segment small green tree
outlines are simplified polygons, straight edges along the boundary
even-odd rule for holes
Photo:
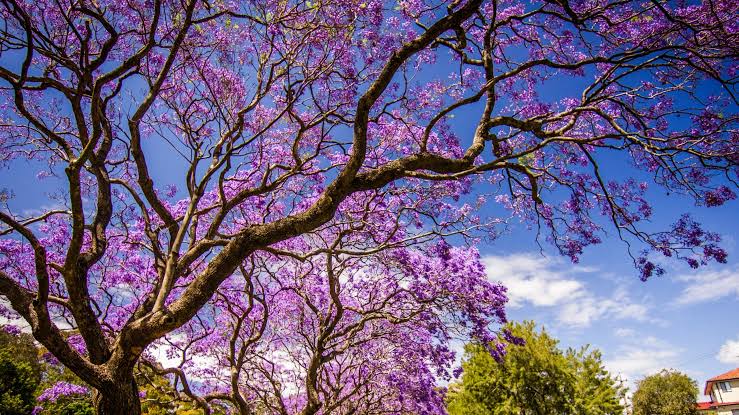
[[[33,410],[35,402],[35,392],[39,382],[39,377],[30,364],[19,359],[6,349],[0,350],[0,414],[9,415],[27,415]]]
[[[604,369],[599,351],[584,347],[578,350],[570,349],[563,351],[558,348],[558,341],[547,334],[543,329],[538,333],[533,322],[528,321],[521,324],[510,323],[506,328],[513,336],[523,340],[524,344],[515,344],[502,337],[498,340],[507,344],[507,353],[500,363],[494,360],[483,345],[470,344],[465,347],[466,356],[463,366],[464,370],[461,383],[451,385],[448,396],[448,410],[451,415],[559,415],[563,413],[577,415],[613,415],[622,413],[623,408],[620,402],[625,392],[624,387]]]
[[[697,383],[685,374],[672,370],[662,370],[660,373],[646,377],[637,383],[637,387],[632,399],[633,415],[698,415],[696,397],[698,393]]]
[[[15,361],[27,363],[32,370],[35,376],[40,377],[43,371],[42,363],[39,359],[38,349],[31,334],[22,332],[14,326],[0,326],[0,350],[5,351],[12,356]]]

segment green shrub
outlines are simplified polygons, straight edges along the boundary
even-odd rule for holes
[[[6,348],[0,351],[0,413],[6,415],[26,415],[32,412],[35,405],[35,392],[39,383],[39,379],[38,375],[28,363],[17,359]]]

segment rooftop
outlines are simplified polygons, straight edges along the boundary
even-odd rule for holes
[[[705,396],[710,394],[711,386],[714,382],[719,381],[730,380],[735,379],[739,379],[739,368],[734,369],[727,372],[714,377],[707,380],[704,392]]]

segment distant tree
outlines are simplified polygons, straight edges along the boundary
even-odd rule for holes
[[[660,373],[646,377],[637,383],[637,387],[632,400],[633,410],[633,415],[697,415],[696,397],[698,393],[697,383],[685,374],[672,370],[662,370]]]
[[[534,414],[541,415],[568,414],[597,415],[622,414],[623,408],[620,402],[626,389],[603,368],[600,352],[586,346],[578,350],[570,349],[563,351],[558,348],[558,341],[547,334],[544,329],[538,332],[533,322],[528,321],[521,324],[508,324],[499,341],[509,344],[507,352],[501,361],[494,360],[484,345],[470,344],[465,348],[466,358],[463,364],[463,374],[461,383],[451,385],[448,397],[448,410],[451,415],[483,415]]]
[[[0,328],[0,350],[5,351],[12,356],[15,361],[28,363],[35,375],[40,377],[43,370],[42,363],[39,359],[38,349],[31,334],[22,332],[16,326],[5,325]]]
[[[39,383],[39,378],[37,374],[29,363],[17,358],[7,348],[0,350],[0,414],[7,415],[27,415],[33,410],[35,401],[34,393]]]

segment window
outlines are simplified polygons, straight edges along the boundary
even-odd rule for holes
[[[731,386],[729,382],[719,382],[719,386],[721,391],[726,392],[731,392]]]

